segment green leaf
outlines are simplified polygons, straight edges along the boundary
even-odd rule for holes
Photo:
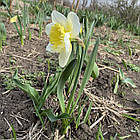
[[[4,23],[0,22],[0,40],[5,40],[6,38],[6,29]]]
[[[130,46],[128,46],[129,56],[132,57],[132,54],[133,52]]]
[[[92,76],[94,79],[98,77],[99,75],[99,71],[98,67],[96,63],[94,63],[93,71],[92,72]]]
[[[41,109],[43,106],[45,102],[48,97],[54,90],[55,89],[56,89],[59,78],[59,74],[56,74],[53,79],[52,82],[49,83],[49,85],[47,85],[46,81],[43,89],[42,94],[39,101],[39,105],[38,103],[39,107],[37,108]]]
[[[0,40],[0,52],[2,49],[2,40]]]
[[[123,80],[125,77],[123,72],[122,69],[119,68],[120,80]]]
[[[126,70],[128,70],[126,62],[123,58],[122,61],[122,62]]]
[[[114,91],[115,95],[117,93],[119,81],[119,75],[117,73],[116,80]]]
[[[85,29],[84,27],[85,31],[85,34],[88,38],[89,28],[88,26],[89,24],[87,16],[84,20],[84,25]]]
[[[110,140],[116,140],[117,138],[117,132],[114,137],[112,136],[110,136]]]
[[[80,88],[83,92],[83,89],[85,85],[89,79],[91,75],[92,71],[94,67],[95,62],[97,53],[99,43],[99,39],[98,38],[95,44],[95,46],[92,52],[90,57],[85,71],[83,80],[82,81],[81,88]]]
[[[78,129],[80,123],[82,110],[83,110],[84,104],[83,105],[78,107],[78,111],[76,123],[76,129]]]
[[[21,40],[23,38],[23,32],[22,32],[22,22],[21,22],[21,17],[17,14],[17,19],[18,19],[19,27],[20,27],[20,34],[18,32],[19,35]],[[16,28],[17,29],[17,28]],[[18,31],[18,30],[17,31]]]
[[[36,104],[38,104],[39,100],[40,96],[39,98],[39,93],[37,92],[35,88],[31,87],[29,84],[25,84],[21,83],[19,79],[17,73],[18,75],[18,71],[16,69],[14,76],[13,75],[13,80],[16,85],[17,86],[23,91],[27,93]]]
[[[56,120],[66,119],[70,119],[70,117],[67,113],[63,113],[57,116],[53,113],[51,109],[48,109],[44,110],[41,114],[41,116],[47,116],[50,121],[53,122],[58,121]]]
[[[63,89],[65,85],[65,83],[71,74],[74,68],[77,61],[76,59],[73,59],[67,66],[63,72],[62,73],[60,77],[59,82],[57,88],[57,97],[58,97],[61,109],[61,110],[64,114],[65,110],[65,106],[63,93]]]
[[[0,22],[0,52],[2,49],[2,47],[3,41],[7,40],[6,39],[6,31],[4,23]]]
[[[133,80],[129,78],[125,78],[122,82],[126,84],[128,84],[132,86],[134,88],[136,88],[136,86],[133,81]]]
[[[93,68],[92,75],[92,76],[94,79],[98,77],[99,75],[99,69],[95,61]],[[89,56],[87,54],[85,58],[85,63],[87,64],[89,60]]]
[[[43,127],[44,127],[44,122],[42,116],[41,116],[39,108],[38,108],[34,102],[33,100],[34,109],[35,107],[36,114],[39,118],[41,122]]]
[[[80,85],[80,89],[78,93],[78,96],[75,102],[73,107],[72,108],[71,113],[72,113],[79,100],[84,88],[90,77],[92,73],[93,68],[95,63],[97,53],[99,42],[99,38],[98,38],[95,44],[95,46],[91,54],[87,65],[86,68],[82,82],[81,87]]]
[[[90,102],[88,109],[84,118],[84,121],[82,122],[86,123],[90,114],[92,106],[92,102]]]
[[[75,75],[74,73],[73,84],[73,88],[70,94],[70,95],[67,107],[66,111],[69,115],[70,109],[70,108],[74,100],[74,95],[78,84],[78,80],[81,72],[84,60],[85,52],[85,50],[82,46],[81,58],[79,54],[78,58],[75,69],[74,68]]]
[[[89,31],[86,35],[85,42],[86,40],[85,44],[86,48],[87,49],[90,43],[90,40],[93,35],[93,29],[95,25],[95,21],[93,21],[90,27]]]

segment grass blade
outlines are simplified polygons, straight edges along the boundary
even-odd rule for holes
[[[16,140],[16,133],[14,128],[13,125],[10,125],[12,130],[13,138],[15,140]]]
[[[96,140],[100,140],[104,140],[104,139],[101,129],[101,125],[100,123],[96,137]],[[101,138],[102,139],[100,139],[100,138]]]
[[[123,116],[134,121],[139,122],[140,122],[140,119],[135,118],[127,114],[122,114]]]
[[[34,107],[36,112],[36,114],[39,118],[43,127],[44,127],[44,122],[41,115],[39,110],[35,103],[33,102]]]

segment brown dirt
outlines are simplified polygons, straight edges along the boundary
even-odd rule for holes
[[[9,125],[13,126],[16,132],[17,138],[26,140],[30,138],[30,137],[43,140],[48,139],[54,139],[56,130],[55,128],[59,128],[59,124],[51,124],[47,122],[44,130],[41,129],[41,124],[35,113],[32,102],[28,96],[16,87],[12,89],[7,89],[6,78],[10,79],[16,67],[18,67],[20,75],[24,75],[25,78],[29,79],[25,76],[29,74],[34,74],[38,72],[45,72],[45,77],[47,73],[47,60],[52,60],[51,68],[52,72],[55,72],[55,66],[59,63],[55,55],[52,55],[46,52],[45,47],[47,45],[48,41],[47,35],[43,32],[42,38],[38,38],[38,29],[33,27],[32,32],[33,35],[31,40],[29,41],[27,35],[25,41],[24,46],[21,46],[19,38],[12,24],[10,24],[4,18],[3,20],[6,26],[7,31],[7,35],[6,44],[3,48],[2,52],[0,52],[0,106],[0,139],[7,139],[12,138],[12,132]],[[137,128],[140,131],[139,123],[126,118],[116,116],[110,111],[105,108],[103,109],[98,109],[101,107],[111,107],[111,105],[116,107],[115,103],[121,104],[120,109],[118,106],[118,111],[126,110],[128,113],[132,113],[139,117],[140,117],[140,73],[129,70],[127,72],[124,68],[122,64],[122,59],[128,60],[129,59],[131,63],[136,64],[140,67],[140,58],[136,51],[130,59],[126,47],[122,48],[119,44],[117,49],[121,48],[119,49],[123,52],[120,56],[115,56],[103,50],[108,46],[101,42],[98,53],[98,61],[97,63],[100,69],[100,74],[98,78],[94,80],[91,78],[86,87],[82,98],[87,98],[85,97],[90,95],[86,93],[89,93],[97,98],[97,100],[93,99],[93,108],[90,115],[89,119],[89,123],[85,124],[81,124],[76,131],[75,126],[72,122],[72,127],[69,136],[65,136],[68,140],[71,136],[72,139],[91,140],[95,140],[99,124],[95,125],[91,130],[90,126],[102,116],[107,110],[107,114],[101,121],[103,134],[106,140],[108,140],[117,133],[121,136],[126,136],[130,135],[132,136],[126,140],[139,140]],[[137,87],[134,89],[129,86],[122,86],[118,88],[119,93],[125,93],[124,97],[120,96],[117,94],[113,94],[113,90],[114,86],[111,82],[113,78],[117,74],[116,70],[118,70],[117,64],[118,66],[119,64],[126,74],[126,76],[132,78]],[[96,29],[95,36],[97,36],[101,32],[103,39],[107,31],[109,32],[110,36],[109,41],[116,42],[119,38],[116,31],[111,31],[110,29],[103,27]],[[56,100],[56,96],[52,95],[51,97],[47,99],[45,106],[52,108],[56,111],[58,107]],[[34,79],[35,80],[31,79],[32,85],[39,89],[43,88],[43,78],[38,76]],[[135,46],[135,44],[140,45],[139,38],[135,40],[131,39],[130,44]],[[81,116],[81,121],[88,108],[89,102],[87,102],[83,111],[83,116]],[[129,35],[123,31],[123,33],[121,34],[124,40],[128,40]],[[36,133],[38,135],[35,137]],[[99,98],[99,102],[97,101]]]

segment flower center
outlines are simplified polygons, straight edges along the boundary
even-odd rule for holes
[[[62,45],[60,44],[64,43],[65,32],[66,34],[64,27],[62,26],[58,23],[54,24],[51,28],[50,35],[50,42],[53,46],[53,47],[57,48],[57,46]]]

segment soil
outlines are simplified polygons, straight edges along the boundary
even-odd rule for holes
[[[139,37],[136,37],[122,30],[121,31],[121,37],[117,30],[113,31],[108,28],[104,26],[94,29],[94,36],[92,41],[95,42],[95,38],[101,33],[101,42],[100,42],[97,60],[97,64],[100,70],[99,77],[95,79],[95,80],[91,77],[85,89],[82,97],[80,97],[84,99],[88,96],[93,103],[91,112],[88,121],[88,123],[80,125],[76,131],[74,122],[71,124],[71,128],[69,132],[65,137],[67,139],[92,140],[95,140],[98,130],[100,123],[103,135],[106,140],[109,140],[111,136],[115,137],[115,134],[119,134],[117,138],[125,136],[127,140],[140,140],[140,127],[139,122],[125,117],[122,117],[121,113],[127,113],[131,115],[135,118],[140,119],[140,72],[133,71],[128,66],[128,70],[125,69],[122,63],[122,59],[130,62],[140,67],[140,60],[139,49],[134,49],[134,46],[140,46],[140,42]],[[32,35],[32,39],[30,40],[28,39],[28,35],[26,35],[24,46],[20,46],[20,40],[12,24],[11,24],[5,19],[0,19],[5,23],[7,34],[6,44],[3,45],[3,49],[0,53],[0,119],[0,140],[7,139],[12,139],[13,137],[11,126],[15,129],[17,139],[22,140],[34,139],[39,140],[53,139],[55,138],[60,127],[60,123],[59,121],[55,124],[50,123],[46,117],[46,124],[43,130],[39,118],[35,115],[35,111],[32,102],[28,96],[12,84],[10,83],[14,72],[17,67],[21,78],[23,75],[25,79],[30,81],[33,86],[39,90],[43,88],[43,77],[39,76],[36,76],[35,79],[30,79],[27,75],[31,74],[35,74],[43,71],[46,78],[48,71],[48,60],[52,61],[51,66],[51,74],[55,73],[55,69],[58,64],[58,59],[57,55],[46,52],[45,47],[48,43],[48,38],[45,31],[39,39],[38,34],[38,28],[33,26],[31,27]],[[119,86],[118,93],[116,94],[113,93],[115,82],[112,82],[114,77],[118,74],[118,64],[125,73],[125,76],[131,78],[134,82],[137,87],[133,88],[130,86],[124,86],[126,85]],[[114,45],[122,37],[123,43],[129,41],[133,51],[132,56],[129,56],[128,50],[127,46],[123,46],[119,44],[116,49],[121,51],[120,55],[115,55],[104,50],[109,46],[103,42],[106,38],[108,32],[110,36],[107,42],[113,42]],[[52,96],[48,98],[45,104],[46,108],[53,108],[56,112],[58,109],[58,103],[56,99],[56,95],[52,95]],[[81,122],[87,110],[89,105],[89,101],[85,103],[85,106],[81,118]],[[91,129],[92,124],[100,119],[105,113],[105,116]],[[91,44],[89,51],[90,52],[93,47]],[[117,113],[112,113],[114,112],[110,109],[114,109]]]

